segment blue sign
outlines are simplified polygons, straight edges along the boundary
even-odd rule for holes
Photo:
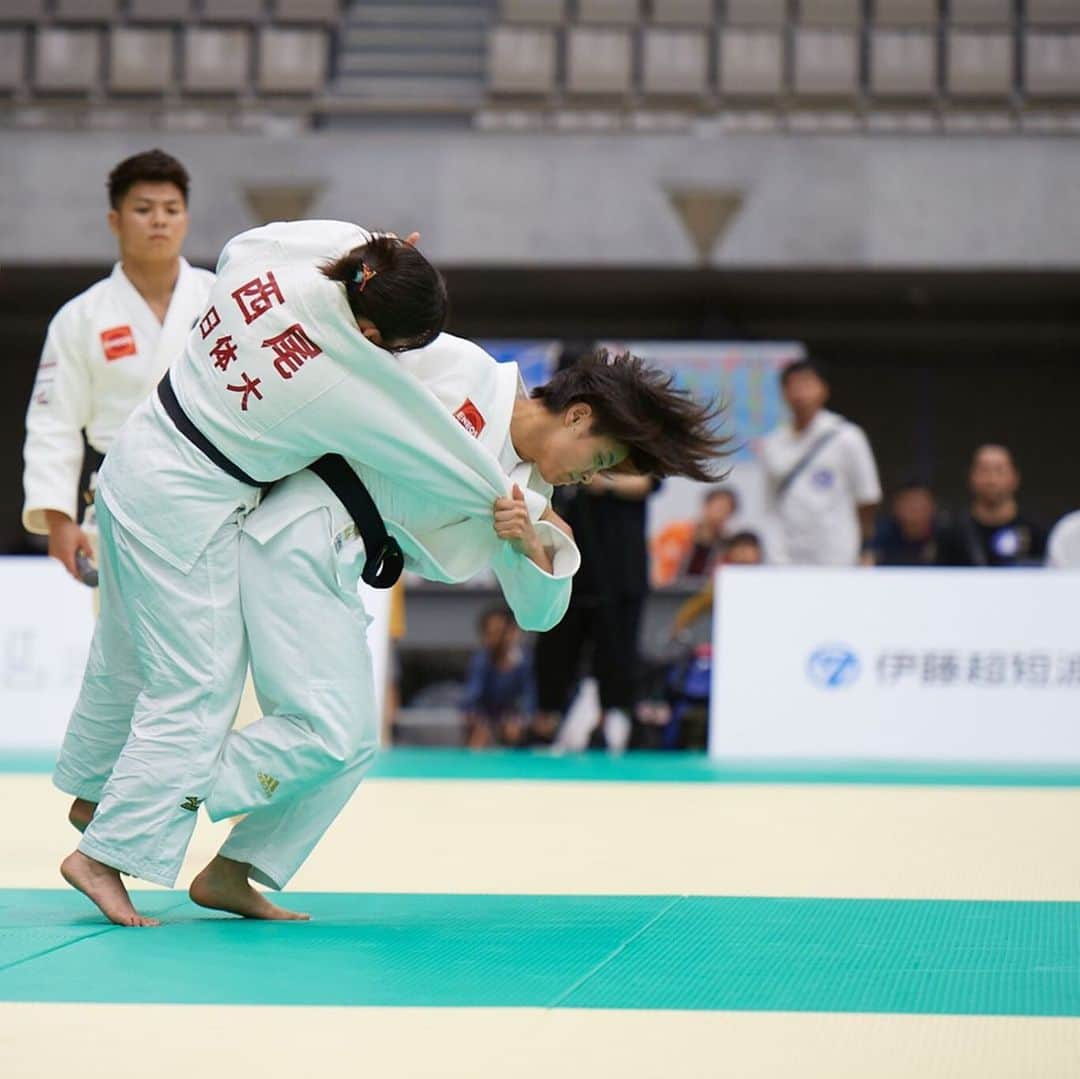
[[[812,683],[822,689],[836,689],[850,686],[858,679],[861,667],[857,654],[847,645],[834,643],[820,646],[810,654],[807,664],[807,675]]]

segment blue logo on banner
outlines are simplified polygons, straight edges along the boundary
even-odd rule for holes
[[[837,689],[851,685],[858,679],[860,672],[860,665],[858,657],[852,649],[842,644],[828,644],[820,646],[810,654],[807,664],[807,673],[811,682],[820,688],[827,689]]]

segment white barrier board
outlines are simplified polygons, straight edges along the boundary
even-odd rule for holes
[[[714,616],[714,662],[710,723],[710,755],[723,759],[873,759],[1048,763],[1080,761],[1080,573],[1044,570],[826,569],[726,567],[717,574]]]
[[[92,590],[72,580],[55,560],[35,557],[0,557],[0,751],[16,749],[50,749],[59,747],[70,715],[77,698],[94,628]],[[377,592],[363,586],[364,603],[372,619],[368,631],[376,682],[377,706],[381,711],[388,662],[389,592]]]
[[[0,557],[0,749],[52,748],[59,745],[80,687],[94,625],[92,590],[72,580],[56,560],[36,557]]]

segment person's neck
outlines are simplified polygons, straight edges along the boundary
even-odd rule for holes
[[[902,538],[905,542],[914,543],[922,543],[933,537],[933,528],[932,524],[926,527],[912,530],[906,529],[901,526],[899,530]]]
[[[699,522],[696,532],[696,541],[704,545],[712,545],[718,543],[723,539],[724,529],[711,522]]]
[[[515,452],[522,461],[530,463],[536,459],[538,446],[550,428],[553,416],[541,402],[534,398],[517,398],[514,403],[510,425],[510,438]]]
[[[148,304],[167,307],[176,285],[180,270],[180,259],[167,260],[141,261],[125,257],[121,261],[122,270],[135,289]]]
[[[987,526],[998,526],[1009,523],[1018,515],[1018,506],[1015,498],[1010,498],[1000,503],[973,503],[971,509],[972,517],[980,524]]]
[[[793,428],[797,433],[801,433],[808,429],[820,412],[820,409],[808,413],[800,414],[793,414],[792,421]]]

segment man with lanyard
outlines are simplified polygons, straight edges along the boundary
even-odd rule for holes
[[[23,525],[28,531],[49,536],[49,551],[75,578],[86,577],[92,555],[93,508],[88,508],[82,529],[78,524],[79,480],[84,458],[84,430],[92,462],[98,465],[132,410],[149,395],[170,364],[182,353],[189,330],[201,313],[214,278],[210,272],[191,267],[180,253],[188,228],[189,176],[180,162],[160,150],[151,150],[123,160],[108,175],[109,225],[118,242],[120,258],[110,275],[64,305],[50,322],[26,419]],[[93,468],[86,500],[92,497]]]
[[[759,455],[767,476],[775,532],[767,546],[772,562],[812,565],[852,565],[872,562],[869,552],[881,490],[875,462],[866,436],[860,427],[825,408],[830,388],[818,367],[810,361],[798,361],[784,368],[780,381],[792,419],[762,439]]]

